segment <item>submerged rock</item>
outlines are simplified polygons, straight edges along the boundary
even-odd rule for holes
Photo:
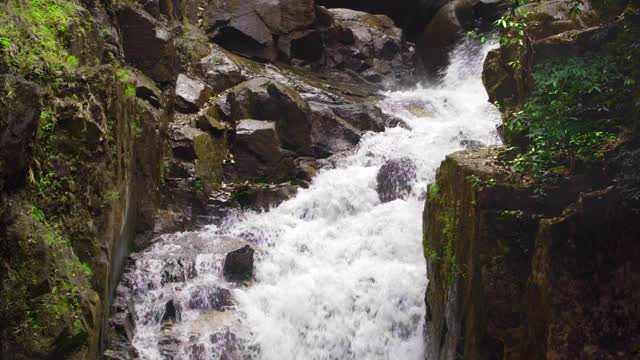
[[[231,293],[228,289],[216,287],[212,288],[198,287],[192,291],[187,305],[189,309],[211,310],[222,311],[232,306],[232,297]]]
[[[170,300],[165,304],[165,308],[161,321],[161,323],[165,324],[166,323],[174,323],[180,321],[180,312],[179,308],[174,302],[174,300]]]
[[[377,190],[380,200],[384,203],[409,196],[412,190],[413,185],[416,180],[416,167],[412,160],[407,158],[388,160],[380,169],[377,175]]]
[[[223,272],[226,279],[232,281],[244,281],[249,280],[253,277],[254,250],[250,245],[246,245],[242,248],[231,252],[227,254],[224,264],[224,268]]]

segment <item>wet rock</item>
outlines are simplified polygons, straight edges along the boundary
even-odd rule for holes
[[[172,323],[179,322],[180,320],[180,312],[179,308],[174,302],[174,300],[170,300],[165,304],[165,308],[161,321],[161,323]]]
[[[384,14],[391,17],[398,26],[408,31],[412,35],[416,34],[424,28],[435,11],[442,5],[443,1],[431,0],[398,0],[394,1],[384,0],[370,0],[366,1],[358,0],[318,0],[316,4],[332,8],[347,8],[367,12],[373,14]]]
[[[167,333],[163,334],[160,339],[158,343],[158,348],[159,352],[163,359],[176,359],[176,355],[179,355],[180,349],[182,342],[177,335],[173,334],[167,332]]]
[[[480,141],[476,140],[471,140],[465,139],[467,140],[461,140],[460,142],[460,146],[461,146],[468,150],[475,150],[486,147],[486,146],[487,145]]]
[[[254,250],[250,245],[246,245],[242,248],[234,251],[227,254],[224,264],[224,275],[227,280],[234,281],[243,281],[250,280],[253,275]]]
[[[427,68],[431,70],[438,70],[447,65],[449,49],[457,42],[461,35],[466,23],[471,21],[471,2],[463,0],[457,0],[448,2],[440,8],[423,32],[418,43],[420,51],[420,55]]]
[[[224,330],[226,331],[220,332],[216,332],[210,336],[210,341],[213,346],[212,347],[214,358],[225,359],[235,359],[242,358],[241,353],[244,347],[235,334],[228,329]]]
[[[141,74],[136,74],[136,95],[137,97],[150,103],[154,107],[158,109],[162,107],[163,103],[162,99],[163,99],[162,93],[161,91],[152,80]]]
[[[346,121],[354,127],[361,131],[370,131],[379,132],[384,131],[387,118],[379,107],[370,103],[353,103],[335,106],[330,107],[336,116]]]
[[[244,67],[240,64],[235,62],[232,55],[228,53],[217,45],[213,45],[210,54],[200,61],[200,67],[205,75],[206,83],[211,87],[214,92],[221,92],[239,84],[247,80]],[[252,60],[245,60],[249,62]]]
[[[299,187],[298,186],[285,183],[286,184],[272,185],[262,185],[241,187],[237,189],[235,197],[241,206],[252,208],[258,210],[268,210],[279,205],[283,202],[295,196]]]
[[[251,0],[232,2],[221,0],[210,0],[205,14],[205,18],[208,25],[208,32],[215,42],[228,49],[246,56],[270,60],[276,59],[277,51],[274,36],[284,35],[295,30],[305,28],[311,25],[315,19],[315,6],[313,0],[277,0],[267,1]]]
[[[2,95],[3,99],[0,103],[0,191],[6,186],[10,188],[19,184],[23,181],[27,169],[31,161],[31,150],[35,136],[41,109],[40,100],[40,94],[38,88],[35,84],[17,78],[11,75],[0,75],[0,89],[7,91]]]
[[[179,74],[176,83],[176,108],[183,113],[196,113],[202,105],[206,102],[207,96],[206,85],[201,81],[191,78],[184,74]]]
[[[190,309],[209,310],[224,311],[233,305],[231,292],[227,289],[216,287],[212,288],[198,287],[192,291],[187,306]]]
[[[331,23],[324,36],[327,40],[325,45],[322,69],[336,79],[346,81],[367,82],[380,85],[385,88],[391,88],[410,83],[415,63],[415,52],[412,45],[405,40],[401,29],[395,26],[393,22],[389,17],[382,15],[374,15],[358,11],[346,9],[330,9],[327,14]]]
[[[204,189],[206,193],[210,193],[220,186],[223,179],[224,171],[224,162],[227,157],[227,148],[226,139],[222,136],[206,133],[198,136],[194,138],[194,147],[197,159],[196,164],[196,170],[199,177],[203,184]]]
[[[194,139],[199,136],[206,134],[198,129],[195,129],[185,124],[173,124],[170,129],[171,150],[175,158],[187,161],[192,161],[196,159],[195,149],[193,143]]]
[[[349,150],[360,141],[361,131],[350,124],[346,121],[336,116],[330,106],[321,103],[311,102],[309,104],[312,115],[312,134],[311,132],[312,145],[311,154],[316,158],[325,158],[337,153]]]
[[[482,75],[482,80],[489,97],[489,101],[493,103],[498,103],[506,105],[514,103],[517,99],[518,91],[517,83],[514,77],[513,69],[508,65],[507,56],[502,49],[496,49],[489,52],[484,63]]]
[[[412,160],[405,158],[388,160],[381,168],[377,175],[377,190],[380,200],[384,203],[409,196],[411,192],[413,184],[416,179],[416,167]]]
[[[192,259],[167,259],[165,264],[163,267],[161,275],[161,285],[169,283],[184,282],[189,279],[193,278],[197,275],[195,267],[195,261]]]
[[[143,9],[129,6],[125,6],[117,10],[117,16],[121,32],[125,59],[134,65],[155,81],[161,83],[172,83],[175,79],[177,68],[177,59],[175,46],[169,30],[163,23],[155,19]]]
[[[292,156],[281,149],[280,141],[276,133],[275,123],[271,121],[247,120],[243,120],[238,123],[236,130],[236,136],[232,152],[236,163],[234,169],[238,176],[244,179],[261,179],[278,182],[288,178],[293,168]]]
[[[309,146],[311,126],[308,105],[295,90],[285,85],[267,78],[259,77],[248,81],[234,88],[219,98],[215,105],[219,114],[224,120],[235,121],[246,119],[266,120],[275,121],[275,128],[284,148],[302,155],[310,154]]]

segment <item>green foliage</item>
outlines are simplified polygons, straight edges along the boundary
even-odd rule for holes
[[[78,66],[78,59],[74,56],[70,56],[65,46],[71,39],[70,25],[78,18],[78,11],[72,0],[9,0],[4,3],[0,3],[0,44],[5,61],[13,72],[29,80],[41,80],[54,83],[60,80],[61,75]]]
[[[130,85],[126,87],[125,91],[125,95],[128,97],[135,97],[136,95],[136,87],[132,85]]]
[[[625,108],[632,96],[625,85],[625,77],[610,58],[601,54],[593,54],[588,56],[559,59],[549,61],[540,66],[534,74],[535,90],[522,110],[514,113],[505,125],[512,138],[527,138],[527,143],[509,147],[504,152],[515,154],[510,161],[515,171],[537,177],[541,177],[557,166],[573,167],[578,162],[586,162],[601,159],[608,144],[615,140],[616,134],[626,121]]]
[[[12,318],[6,334],[23,346],[27,353],[38,354],[49,354],[63,338],[57,336],[63,329],[68,337],[85,336],[86,328],[82,320],[84,318],[82,302],[90,288],[89,280],[93,274],[89,266],[80,262],[71,248],[69,239],[65,236],[61,225],[48,219],[43,211],[34,205],[22,207],[17,220],[10,232],[15,237],[16,247],[10,258],[3,263],[7,271],[7,276],[1,282],[3,295],[0,299],[0,308],[4,314],[10,314]]]
[[[493,185],[497,183],[496,179],[492,178],[488,179],[489,180],[484,181],[481,179],[476,175],[470,175],[465,178],[466,181],[470,183],[472,187],[481,187],[489,185]]]

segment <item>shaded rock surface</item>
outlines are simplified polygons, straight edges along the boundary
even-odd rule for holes
[[[409,159],[405,158],[388,160],[380,169],[377,175],[377,190],[381,203],[389,202],[398,199],[407,197],[412,192],[412,186],[416,179],[416,165]]]
[[[242,248],[229,253],[225,258],[224,267],[224,277],[233,281],[241,281],[250,280],[253,275],[254,249],[248,245],[247,245]]]
[[[8,90],[0,104],[0,192],[6,187],[10,188],[21,183],[25,177],[27,169],[31,162],[31,149],[35,136],[41,109],[39,89],[36,85],[10,75],[0,75],[0,89]]]
[[[493,163],[495,150],[483,149],[456,153],[448,156],[439,169],[435,185],[431,186],[424,213],[424,246],[430,280],[427,291],[426,339],[431,358],[449,359],[461,354],[468,359],[506,357],[530,359],[552,358],[556,356],[582,358],[633,357],[636,351],[626,340],[637,333],[638,323],[627,320],[639,316],[633,289],[638,285],[639,268],[633,266],[629,256],[637,256],[638,248],[631,239],[638,238],[638,230],[628,223],[634,217],[632,209],[622,204],[619,191],[613,187],[608,187],[602,173],[572,178],[549,190],[543,202],[536,198],[535,188],[509,180],[505,171]]]

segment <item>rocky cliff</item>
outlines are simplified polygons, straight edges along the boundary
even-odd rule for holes
[[[191,229],[223,206],[267,208],[293,195],[299,186],[306,186],[318,167],[331,161],[325,159],[355,146],[365,131],[381,131],[387,126],[405,126],[401,120],[385,114],[375,104],[378,91],[415,83],[415,48],[389,17],[353,10],[324,8],[311,1],[196,1],[0,0],[0,247],[2,291],[0,302],[0,359],[36,359],[53,358],[96,359],[108,343],[127,342],[126,319],[118,323],[119,304],[112,311],[112,298],[130,250],[143,248],[160,234]],[[115,323],[108,323],[115,311]]]
[[[429,359],[629,359],[638,357],[638,290],[640,269],[634,260],[640,255],[637,192],[637,170],[632,169],[638,146],[636,71],[624,70],[624,81],[615,82],[616,70],[635,66],[637,59],[632,53],[637,46],[637,4],[624,5],[620,8],[603,8],[600,3],[589,4],[577,15],[568,15],[567,3],[550,1],[527,5],[532,11],[528,16],[537,20],[528,29],[527,46],[518,50],[507,40],[487,57],[483,78],[491,100],[501,105],[505,146],[450,154],[441,165],[434,184],[430,186],[424,212],[424,248],[429,280],[427,295],[426,333]],[[592,93],[581,87],[585,83],[603,85]],[[607,78],[601,81],[590,71],[595,68]],[[608,67],[600,68],[593,59],[594,53]],[[588,144],[578,142],[577,138],[591,138]],[[563,136],[555,136],[552,129],[561,129]],[[512,66],[519,58],[523,66]],[[609,14],[623,12],[615,19]],[[597,137],[606,132],[607,139]]]

